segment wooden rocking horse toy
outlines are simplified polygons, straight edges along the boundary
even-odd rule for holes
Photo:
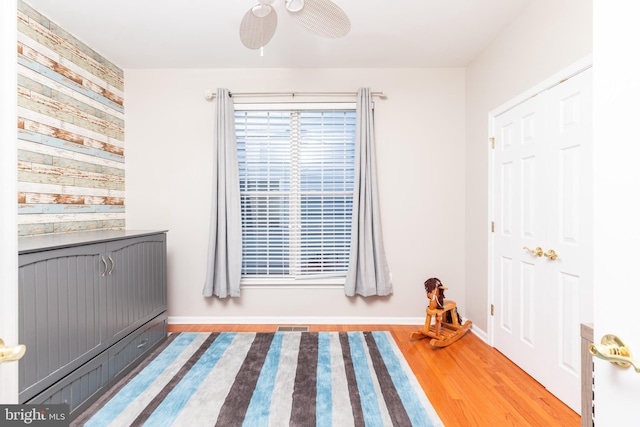
[[[461,319],[458,313],[455,301],[445,300],[444,292],[447,288],[443,286],[439,279],[435,278],[431,278],[424,282],[425,291],[429,300],[429,304],[426,310],[426,318],[424,327],[422,330],[411,333],[411,339],[431,338],[430,344],[435,347],[445,347],[460,339],[471,327],[471,321],[467,320],[464,324],[461,324]],[[432,322],[434,318],[436,322]]]

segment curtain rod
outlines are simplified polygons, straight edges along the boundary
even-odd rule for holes
[[[297,97],[311,97],[315,96],[336,97],[353,97],[357,96],[357,92],[258,92],[250,93],[234,92],[229,95],[235,97],[284,97],[288,96],[293,98]],[[208,101],[212,101],[216,96],[215,91],[207,90],[204,94],[204,98]],[[382,92],[371,92],[371,96],[375,96],[381,99],[387,99],[386,95]]]

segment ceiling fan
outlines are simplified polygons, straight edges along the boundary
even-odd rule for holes
[[[286,10],[301,26],[318,35],[328,38],[338,38],[346,36],[350,30],[351,26],[349,18],[343,10],[330,0],[284,0]],[[275,0],[258,0],[258,3],[248,10],[241,21],[240,30],[240,39],[245,46],[250,49],[258,49],[264,47],[271,39],[275,33],[278,19],[276,11],[272,5]]]

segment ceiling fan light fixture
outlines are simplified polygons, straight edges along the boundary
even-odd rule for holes
[[[301,11],[304,7],[304,0],[285,0],[285,6],[288,11],[294,13]]]
[[[253,6],[251,10],[254,15],[259,18],[263,18],[267,16],[271,13],[272,9],[272,7],[267,4],[260,2],[260,3]]]

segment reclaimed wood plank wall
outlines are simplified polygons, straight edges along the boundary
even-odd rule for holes
[[[124,189],[125,184],[124,119],[124,75],[123,71],[23,1],[17,1],[18,38],[17,52],[18,70],[18,196],[18,235],[28,235],[100,229],[122,229],[125,225]]]

